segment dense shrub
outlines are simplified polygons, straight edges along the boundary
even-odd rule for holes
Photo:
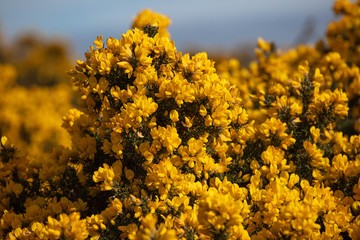
[[[247,70],[235,59],[221,61],[216,64],[204,52],[191,56],[177,51],[166,30],[170,19],[146,9],[134,21],[133,29],[122,35],[122,39],[108,38],[105,43],[100,35],[85,56],[69,74],[80,95],[80,110],[72,109],[64,118],[63,126],[71,136],[72,144],[71,148],[57,147],[45,161],[38,161],[28,157],[13,147],[5,136],[1,139],[0,190],[0,232],[4,238],[15,239],[263,239],[360,239],[360,154],[359,93],[360,77],[358,56],[360,0],[356,3],[340,0],[334,4],[335,12],[343,15],[337,22],[330,23],[326,40],[320,41],[315,47],[301,46],[282,53],[272,44],[259,38],[256,59]]]

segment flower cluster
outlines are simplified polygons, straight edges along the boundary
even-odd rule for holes
[[[360,239],[360,130],[359,93],[360,75],[357,56],[353,54],[358,47],[358,29],[360,2],[336,1],[335,12],[344,13],[343,19],[329,25],[327,45],[321,41],[314,47],[304,45],[282,53],[273,44],[259,38],[256,61],[251,63],[248,69],[242,67],[236,59],[220,61],[217,65],[202,52],[192,56],[178,52],[166,29],[171,21],[166,17],[146,9],[134,19],[133,29],[123,33],[121,39],[97,37],[90,49],[69,74],[78,90],[80,110],[72,109],[63,119],[63,126],[71,136],[72,146],[55,148],[46,161],[36,161],[21,153],[10,144],[6,137],[1,138],[0,187],[0,236],[10,239],[350,239]]]

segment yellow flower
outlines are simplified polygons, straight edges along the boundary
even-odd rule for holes
[[[91,159],[94,159],[96,151],[96,141],[94,137],[91,137],[87,135],[88,136],[78,138],[77,141],[77,147],[78,147],[80,152],[81,152],[80,156],[81,158],[85,158],[87,157]]]
[[[127,180],[132,181],[133,180],[135,175],[133,171],[129,169],[125,168],[125,175],[126,179],[129,179]]]
[[[320,93],[318,88],[315,88],[314,93],[314,98],[309,105],[309,111],[314,115],[310,118],[314,119],[317,115],[319,119],[325,117],[331,120],[331,117],[338,117],[343,118],[348,115],[348,111],[349,109],[347,105],[348,99],[346,94],[340,89],[336,89],[332,92],[331,90],[327,89],[321,92]]]
[[[347,175],[350,169],[349,168],[350,165],[349,164],[348,157],[345,155],[339,154],[335,156],[334,156],[331,162],[332,166],[332,170],[338,172],[342,173],[341,174],[341,175],[337,177],[340,178],[344,175]]]
[[[317,142],[320,137],[320,129],[316,128],[314,127],[316,126],[312,126],[310,129],[310,134],[311,132],[312,138],[314,143],[318,143]]]
[[[158,189],[160,199],[163,200],[167,198],[169,191],[173,188],[177,187],[177,184],[181,184],[181,181],[184,176],[181,173],[179,169],[174,166],[171,162],[169,158],[165,158],[157,164],[148,169],[148,173],[146,177],[145,183],[150,190],[154,190]]]
[[[226,103],[225,104],[218,106],[212,111],[212,115],[211,116],[213,120],[213,125],[216,126],[220,126],[224,128],[225,128],[231,123],[230,114],[231,114],[230,110],[228,110],[229,105],[230,104]]]
[[[159,126],[160,127],[155,127],[151,129],[150,133],[153,138],[154,141],[159,141],[160,144],[167,149],[169,153],[171,153],[180,145],[182,141],[177,132],[176,128],[172,127],[168,125],[166,128]]]
[[[360,236],[360,217],[358,216],[357,216],[354,221],[350,224],[349,231],[349,237],[353,239],[358,239]]]
[[[101,212],[101,215],[104,220],[105,223],[110,223],[113,225],[115,224],[114,219],[121,213],[123,209],[123,205],[121,201],[117,198],[114,198],[105,210]]]
[[[285,163],[288,161],[284,158],[284,151],[271,145],[266,149],[268,150],[264,151],[261,155],[261,158],[266,165],[269,165],[269,171],[266,176],[270,179],[276,177],[279,172],[281,171],[288,170],[289,166]]]
[[[86,220],[84,219],[80,220],[80,213],[76,212],[74,212],[69,215],[63,214],[60,215],[60,218],[59,223],[63,229],[63,233],[66,239],[67,238],[74,239],[78,240],[87,239],[87,238],[89,234],[86,227]]]
[[[129,239],[134,240],[146,240],[151,239],[168,240],[166,239],[172,240],[179,239],[176,237],[176,233],[174,229],[168,229],[164,223],[162,223],[158,226],[156,226],[157,222],[157,218],[156,215],[149,213],[143,219],[140,226],[139,230],[135,235],[134,231],[133,233],[129,235]]]
[[[194,117],[190,118],[189,117],[185,117],[185,122],[182,122],[182,125],[185,127],[190,128],[194,125],[193,124]]]
[[[170,113],[170,118],[172,121],[172,122],[176,123],[175,122],[179,121],[179,115],[178,111],[174,110],[173,109]]]
[[[266,52],[270,52],[272,48],[270,43],[269,43],[265,41],[263,40],[265,39],[259,38],[258,39],[258,43],[257,43],[259,48]]]
[[[270,143],[276,146],[279,146],[284,149],[287,150],[288,146],[294,144],[296,140],[286,133],[287,127],[286,123],[281,122],[281,121],[282,120],[271,117],[273,118],[267,119],[266,119],[265,123],[261,124],[258,128],[258,130],[262,139],[263,139],[267,142],[272,142]]]
[[[122,61],[122,62],[117,63],[118,67],[125,69],[125,73],[127,73],[129,78],[130,78],[133,72],[133,68],[130,64],[130,63],[126,61]]]
[[[278,220],[274,223],[272,231],[276,233],[276,235],[288,236],[288,237],[300,239],[315,239],[319,236],[320,224],[315,223],[318,216],[316,212],[312,211],[311,207],[303,204],[299,202],[292,201],[280,209],[280,215]]]
[[[121,124],[125,129],[134,128],[134,129],[139,127],[144,122],[142,121],[146,121],[148,117],[156,111],[158,107],[158,104],[151,98],[147,98],[147,97],[143,95],[136,94],[132,96],[133,102],[131,103],[124,104],[124,108],[121,112],[119,118],[120,116],[120,122],[118,123],[121,127]],[[113,120],[117,122],[117,119],[116,118]]]
[[[329,164],[329,159],[323,157],[324,153],[324,151],[320,149],[317,149],[316,144],[312,144],[308,141],[304,141],[303,145],[307,153],[311,158],[311,165],[317,168],[322,169],[326,169],[331,166]]]
[[[169,18],[161,14],[157,13],[154,12],[149,9],[144,9],[146,10],[141,11],[134,20],[133,23],[132,28],[138,28],[143,29],[148,25],[158,27],[158,31],[160,36],[169,38],[170,36],[167,30],[167,29],[171,22]]]
[[[94,45],[95,45],[97,49],[103,48],[103,41],[102,43],[103,39],[103,36],[97,36],[97,40],[95,42],[94,40]]]
[[[62,232],[62,226],[59,221],[49,216],[47,220],[48,220],[46,227],[46,229],[44,229],[44,233],[47,238],[52,239],[58,239],[60,236]]]
[[[216,234],[226,231],[232,226],[241,225],[245,218],[246,218],[250,211],[249,207],[245,201],[237,201],[232,198],[230,194],[223,194],[219,192],[216,188],[210,187],[201,197],[199,201],[199,217],[198,215],[199,222],[205,234],[209,236],[217,236]]]
[[[100,215],[96,215],[92,214],[94,215],[88,216],[87,215],[86,220],[87,228],[91,237],[96,237],[100,236],[100,235],[99,231],[107,229],[104,223],[104,218]]]
[[[101,190],[103,191],[107,191],[112,189],[113,181],[115,174],[112,167],[110,167],[106,164],[104,162],[103,166],[105,167],[99,167],[98,171],[95,171],[93,177],[93,181],[96,182],[103,182],[101,185]]]

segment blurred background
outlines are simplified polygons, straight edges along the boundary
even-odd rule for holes
[[[76,0],[53,1],[49,0],[1,0],[0,5],[0,28],[7,41],[11,41],[26,33],[32,32],[47,38],[59,38],[67,42],[71,49],[72,58],[83,58],[83,54],[89,47],[98,35],[103,35],[105,40],[109,36],[118,37],[130,27],[133,17],[143,9],[148,8],[168,16],[172,21],[170,32],[179,51],[187,51],[191,50],[212,52],[217,51],[228,54],[237,49],[246,50],[256,42],[257,38],[261,37],[268,41],[274,41],[278,47],[287,47],[301,43],[312,43],[323,35],[328,22],[334,18],[331,8],[334,1],[324,0],[304,0],[300,1],[278,0],[267,1],[263,0],[229,0],[225,1],[211,0],[194,0],[173,1],[157,0],[149,1],[143,0],[131,1],[109,0],[100,1]]]
[[[243,66],[255,58],[254,50],[258,37],[275,43],[277,47],[284,50],[299,44],[313,44],[325,35],[327,24],[335,18],[332,12],[333,1],[325,0],[304,0],[300,1],[282,0],[229,0],[225,1],[213,0],[185,0],[181,1],[149,0],[126,1],[114,0],[93,1],[83,0],[63,0],[59,1],[49,0],[0,0],[0,135],[5,136],[21,150],[37,158],[51,152],[55,145],[70,146],[71,140],[69,135],[62,127],[62,117],[67,114],[72,107],[78,107],[75,95],[66,72],[74,66],[76,58],[84,60],[84,54],[99,34],[105,39],[111,36],[118,38],[130,28],[133,19],[141,10],[149,8],[156,12],[169,16],[172,22],[169,31],[178,51],[194,53],[204,51],[208,53],[210,58],[216,59],[236,57]]]

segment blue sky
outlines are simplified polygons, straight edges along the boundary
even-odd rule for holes
[[[34,30],[50,38],[62,37],[68,40],[74,50],[73,55],[78,58],[82,58],[82,53],[86,51],[99,34],[105,37],[118,37],[130,27],[133,17],[144,8],[150,8],[155,11],[169,16],[172,21],[170,32],[175,44],[179,51],[185,51],[190,46],[196,46],[197,50],[206,51],[211,48],[220,47],[224,49],[230,49],[244,42],[254,43],[258,37],[262,37],[266,40],[273,41],[281,46],[288,46],[294,42],[306,20],[310,17],[316,22],[313,38],[309,40],[313,42],[318,38],[324,36],[326,27],[329,21],[335,18],[332,11],[332,1],[328,0],[200,0],[167,1],[163,0],[135,0],[131,1],[111,0],[94,1],[84,0],[0,0],[0,23],[1,29],[7,39],[12,39],[25,31]]]

